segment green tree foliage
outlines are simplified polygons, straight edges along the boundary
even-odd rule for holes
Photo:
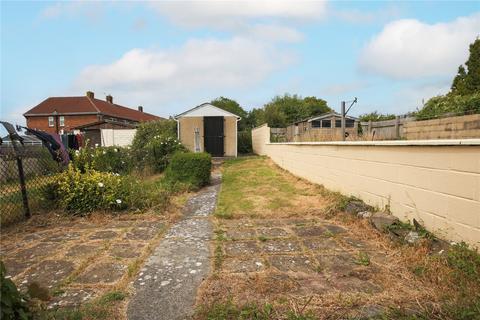
[[[242,118],[238,123],[238,131],[244,131],[248,126],[247,127],[248,118],[248,114],[236,101],[222,96],[211,101],[211,104],[217,107],[237,115],[241,117]]]
[[[447,114],[451,114],[480,113],[480,39],[476,39],[469,47],[470,55],[464,66],[460,65],[457,74],[453,80],[450,92],[446,95],[434,97],[428,100],[426,104],[420,110],[415,113],[417,119],[421,120],[433,118]]]
[[[470,44],[469,50],[470,54],[468,59],[465,64],[466,68],[462,65],[459,67],[458,72],[456,76],[453,81],[451,88],[451,94],[460,95],[468,95],[480,92],[480,39],[476,39],[472,44]]]
[[[417,120],[423,120],[437,117],[441,115],[452,114],[451,115],[480,113],[480,92],[469,95],[460,95],[446,94],[448,95],[434,97],[428,100],[424,107],[415,113]]]
[[[371,122],[379,121],[390,120],[395,119],[396,116],[393,114],[382,114],[377,112],[379,111],[375,111],[373,112],[364,114],[359,117],[360,121],[364,122],[373,121]]]
[[[264,121],[267,122],[270,127],[284,127],[296,121],[324,113],[332,111],[328,106],[325,100],[314,97],[308,97],[302,98],[301,96],[286,94],[282,96],[276,96],[268,103],[263,108],[264,116]]]

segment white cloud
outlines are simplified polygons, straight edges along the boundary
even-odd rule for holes
[[[81,73],[76,81],[73,89],[77,92],[92,89],[98,92],[110,93],[121,98],[122,103],[135,105],[140,104],[156,106],[189,96],[194,97],[204,96],[206,91],[216,95],[222,94],[223,90],[250,88],[258,84],[273,72],[293,63],[295,58],[291,53],[279,52],[274,46],[264,42],[242,37],[235,37],[228,40],[204,39],[189,40],[182,46],[177,48],[157,50],[151,49],[134,49],[127,52],[118,60],[106,65],[93,65],[85,68]]]
[[[326,12],[326,1],[320,1],[268,0],[265,1],[246,0],[242,1],[177,1],[151,2],[152,7],[159,13],[167,17],[173,22],[182,26],[193,27],[235,28],[242,24],[247,20],[266,18],[275,18],[301,21],[320,18],[324,16]]]
[[[404,112],[413,111],[417,109],[422,107],[423,103],[427,101],[431,98],[435,96],[446,94],[450,89],[449,85],[448,81],[439,81],[430,83],[426,83],[409,87],[402,89],[396,93],[393,100],[396,101],[404,101],[402,106],[397,106],[397,108],[401,108],[400,112]]]
[[[73,17],[79,15],[85,16],[89,19],[94,21],[99,19],[103,15],[104,11],[104,7],[105,3],[93,1],[80,0],[80,1],[61,2],[57,2],[45,7],[40,13],[40,18],[45,19],[53,19],[58,18],[62,16],[66,16]]]
[[[462,17],[447,23],[428,24],[412,19],[397,20],[386,25],[380,34],[376,35],[364,48],[359,60],[359,64],[362,70],[397,79],[408,78],[418,78],[428,76],[454,75],[459,65],[465,62],[468,56],[468,47],[480,33],[480,12],[467,17]]]
[[[253,26],[246,29],[244,35],[252,38],[264,40],[274,42],[298,42],[304,39],[303,34],[295,29],[284,26],[277,25],[271,24],[258,24]]]

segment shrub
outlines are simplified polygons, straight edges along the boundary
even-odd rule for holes
[[[91,212],[95,210],[110,209],[125,209],[127,205],[124,200],[128,198],[130,191],[130,185],[126,183],[122,177],[117,174],[100,172],[94,170],[88,169],[83,173],[78,169],[70,165],[67,170],[59,174],[53,183],[55,192],[55,197],[62,208],[68,212],[75,214],[82,214]]]
[[[92,169],[97,171],[124,174],[130,173],[133,167],[130,153],[128,148],[116,147],[106,147],[90,148],[86,147],[76,151],[73,155],[73,165],[82,172],[86,172],[87,169]]]
[[[427,101],[424,107],[415,113],[417,120],[424,120],[434,118],[446,114],[450,113],[457,114],[467,114],[480,113],[480,93],[476,93],[470,95],[462,96],[458,95],[450,94],[444,96],[440,96],[434,97]]]
[[[22,320],[26,320],[31,318],[26,302],[16,287],[13,281],[5,277],[6,275],[6,270],[3,262],[0,260],[0,281],[1,291],[0,298],[1,302],[0,307],[0,319],[11,320],[17,319]]]
[[[145,149],[146,152],[144,160],[144,164],[152,168],[154,172],[163,172],[167,167],[170,160],[174,153],[179,152],[185,152],[187,151],[183,145],[177,140],[173,138],[169,137],[159,136],[155,136],[146,144]]]
[[[176,139],[177,135],[177,125],[175,120],[161,120],[159,121],[151,121],[140,124],[137,130],[131,146],[132,154],[134,160],[137,166],[140,168],[151,165],[156,166],[150,162],[153,158],[153,154],[152,151],[156,149],[154,145],[170,138],[170,140]],[[155,143],[151,143],[154,139],[159,140]],[[151,147],[148,147],[149,143]]]
[[[252,137],[251,132],[249,129],[248,131],[244,131],[238,132],[238,152],[242,154],[245,154],[252,153]]]
[[[177,153],[174,154],[166,171],[166,176],[169,181],[176,181],[189,184],[192,188],[199,188],[209,183],[210,179],[211,165],[211,156],[206,153]]]

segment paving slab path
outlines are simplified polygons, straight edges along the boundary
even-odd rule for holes
[[[135,292],[128,304],[127,314],[128,320],[145,320],[150,319],[163,320],[187,319],[193,316],[195,299],[197,290],[202,281],[207,277],[210,271],[210,242],[213,238],[213,228],[212,223],[208,217],[214,211],[221,181],[220,175],[212,175],[212,184],[186,202],[183,219],[172,226],[143,267],[133,285]]]

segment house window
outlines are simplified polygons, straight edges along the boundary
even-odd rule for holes
[[[350,119],[346,119],[346,128],[352,128],[354,127],[354,123],[355,121]],[[341,120],[335,120],[335,127],[340,128],[341,128]]]
[[[321,122],[319,120],[315,120],[311,122],[311,127],[314,128],[320,128],[321,126]]]
[[[54,118],[53,116],[49,116],[48,119],[48,126],[50,127],[54,127]]]
[[[59,123],[60,127],[64,127],[65,125],[65,121],[64,116],[60,116],[59,119]]]
[[[324,128],[330,128],[331,126],[331,120],[321,120],[321,127]]]

